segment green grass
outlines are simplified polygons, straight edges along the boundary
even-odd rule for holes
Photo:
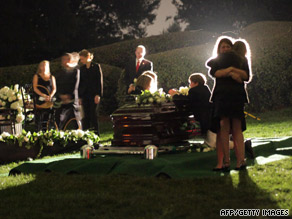
[[[126,176],[104,176],[100,177],[91,175],[65,175],[54,173],[45,173],[33,175],[4,176],[8,171],[21,163],[12,163],[0,166],[0,197],[1,203],[0,218],[218,218],[220,209],[289,209],[292,216],[292,158],[282,160],[263,165],[254,165],[246,171],[218,177],[209,177],[189,179],[172,179]],[[280,111],[268,112],[256,115],[262,119],[259,121],[248,118],[247,122],[248,128],[244,137],[273,137],[292,136],[291,130],[292,124],[292,107]],[[111,124],[107,119],[101,123],[101,141],[105,144],[109,143],[112,137]]]
[[[251,114],[261,119],[260,121],[257,120],[250,117],[247,118],[247,129],[244,133],[244,134],[246,138],[261,137],[275,137],[292,136],[292,107],[291,107],[276,111],[272,111],[259,114],[255,114],[253,113]]]

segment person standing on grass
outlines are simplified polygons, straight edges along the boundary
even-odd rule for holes
[[[79,103],[82,105],[84,114],[83,116],[82,123],[83,129],[90,129],[99,135],[98,111],[101,98],[103,94],[103,77],[102,70],[99,64],[92,62],[93,58],[93,54],[88,51],[84,49],[79,53],[80,57],[80,62],[84,65],[80,68],[80,72],[81,78],[80,76],[79,97]]]
[[[247,94],[244,82],[250,81],[251,75],[247,59],[242,62],[238,62],[237,60],[241,60],[239,55],[233,54],[232,51],[233,44],[232,39],[226,38],[219,38],[217,42],[217,57],[209,59],[206,63],[206,65],[209,69],[209,73],[210,77],[214,78],[215,83],[213,89],[211,99],[214,105],[214,110],[213,114],[212,127],[217,134],[216,147],[219,154],[222,153],[224,159],[222,163],[219,158],[216,169],[222,169],[225,171],[230,171],[229,137],[230,132],[231,133],[236,147],[236,153],[237,157],[236,170],[246,169],[244,150],[244,140],[242,132],[246,129],[246,125],[244,111],[244,104],[248,102]]]
[[[133,59],[125,69],[125,81],[127,88],[127,93],[130,94],[133,89],[134,84],[133,84],[135,77],[136,79],[145,71],[153,71],[153,63],[150,61],[144,58],[144,57],[146,54],[146,50],[144,46],[142,45],[138,45],[135,52],[136,59]]]
[[[61,130],[65,129],[68,124],[72,122],[72,128],[74,129],[81,128],[80,116],[78,100],[78,90],[80,78],[80,72],[77,67],[79,58],[78,58],[76,53],[73,54],[69,53],[65,53],[61,58],[61,64],[62,68],[58,75],[57,82],[58,92],[57,90],[58,97],[61,101],[61,107],[57,109],[56,114],[56,121],[59,128]]]
[[[54,76],[50,74],[50,65],[49,61],[43,60],[45,61],[40,62],[37,72],[33,77],[33,88],[34,92],[36,95],[35,102],[36,106],[38,106],[35,113],[35,121],[37,128],[38,132],[39,131],[43,129],[42,125],[43,121],[47,121],[49,118],[49,113],[48,109],[52,104],[52,99],[56,92],[56,80]],[[48,103],[50,104],[45,104]]]

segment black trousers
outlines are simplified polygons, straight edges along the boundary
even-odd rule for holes
[[[93,131],[98,135],[99,135],[98,113],[99,105],[94,103],[94,98],[85,98],[83,99],[82,100],[83,109],[84,113],[84,116],[82,120],[82,126],[84,130],[85,130],[89,129]]]
[[[64,128],[69,129],[78,129],[78,124],[80,124],[80,113],[76,104],[71,103],[69,104],[63,104],[56,112],[56,121],[60,130],[64,130]]]

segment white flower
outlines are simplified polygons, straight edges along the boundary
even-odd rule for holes
[[[16,84],[14,86],[14,91],[17,92],[19,91],[19,86],[20,85]]]
[[[53,146],[54,144],[53,140],[52,142],[51,140],[50,143],[49,141],[47,145],[49,146]]]
[[[63,138],[65,133],[63,132],[65,131],[60,131],[59,134],[60,134],[60,138]]]
[[[91,139],[87,139],[87,144],[88,146],[92,146],[93,145],[93,141]]]
[[[153,103],[153,101],[154,101],[152,97],[151,97],[148,99],[149,103]]]
[[[18,113],[16,117],[16,121],[17,123],[21,123],[25,118],[25,117],[22,113]]]
[[[22,111],[22,108],[21,107],[17,107],[18,114],[19,113],[23,112]]]
[[[188,95],[189,88],[187,87],[180,87],[179,89],[179,93],[186,96],[187,95]]]
[[[77,135],[80,139],[81,138],[84,136],[84,131],[82,130],[77,130]]]
[[[3,101],[1,104],[3,106],[7,105],[5,104],[7,103]]]
[[[9,102],[12,102],[13,101],[13,97],[11,95],[8,99]]]
[[[23,107],[23,102],[21,98],[19,101],[18,99],[19,106]]]
[[[161,103],[161,98],[156,98],[156,102],[159,103]]]
[[[7,96],[10,97],[14,96],[15,94],[15,92],[13,90],[9,89],[7,93]]]
[[[12,109],[16,109],[15,110],[19,107],[20,107],[20,106],[18,101],[14,102],[10,105],[11,110]]]
[[[159,88],[158,91],[161,96],[163,92],[163,88]]]
[[[8,137],[11,135],[7,132],[3,132],[1,135],[3,138]]]

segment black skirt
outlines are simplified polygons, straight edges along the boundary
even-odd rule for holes
[[[219,101],[214,101],[213,106],[212,114],[211,131],[217,133],[217,132],[220,128],[220,122],[221,118],[226,117],[230,119],[230,121],[235,118],[241,120],[241,125],[242,131],[246,131],[246,123],[244,111],[244,103],[242,102],[238,102],[232,101],[234,102],[229,101],[217,100]],[[232,122],[230,126],[232,130]]]

